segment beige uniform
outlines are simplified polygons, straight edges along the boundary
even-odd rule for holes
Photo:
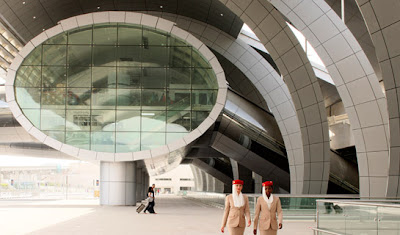
[[[278,223],[282,223],[282,219],[283,217],[280,199],[274,195],[273,196],[273,201],[269,210],[267,203],[262,196],[258,197],[256,208],[254,222],[254,229],[257,229],[258,224],[259,226],[260,234],[263,235],[276,235],[277,233],[278,227]],[[278,214],[278,220],[277,222],[277,218],[276,214]]]
[[[234,206],[233,197],[232,195],[228,195],[225,200],[225,207],[224,214],[222,222],[222,227],[223,227],[227,226],[230,234],[233,235],[243,235],[245,230],[246,222],[245,215],[247,218],[247,220],[250,220],[250,216],[249,205],[248,197],[245,195],[243,195],[245,201],[244,206],[240,207],[236,207]]]

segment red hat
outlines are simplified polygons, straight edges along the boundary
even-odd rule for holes
[[[243,184],[245,183],[241,180],[233,180],[232,183],[233,185],[238,184],[244,185]]]
[[[262,186],[273,186],[273,182],[271,181],[266,181],[262,183]]]

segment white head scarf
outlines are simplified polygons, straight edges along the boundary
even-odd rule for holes
[[[269,199],[268,197],[267,197],[265,189],[265,186],[263,186],[262,189],[262,195],[264,199],[267,203],[269,210],[273,201],[273,196],[271,192]]]
[[[241,194],[237,194],[237,192],[235,184],[233,184],[232,187],[232,194],[235,208],[236,207],[240,207],[244,206],[244,198],[242,192],[239,193]]]

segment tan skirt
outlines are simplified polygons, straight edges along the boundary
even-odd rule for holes
[[[267,230],[260,230],[260,235],[277,235],[277,230],[273,230],[270,228]]]
[[[228,227],[229,234],[232,235],[243,235],[244,233],[245,227]]]

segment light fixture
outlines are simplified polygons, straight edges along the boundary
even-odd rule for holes
[[[221,13],[220,16],[223,16],[223,13]]]
[[[25,5],[27,3],[24,1],[21,3]]]
[[[33,19],[36,19],[36,16],[33,16]]]
[[[100,6],[98,6],[97,9],[100,9]]]
[[[162,9],[163,7],[161,4],[160,8]]]
[[[142,113],[144,112],[140,113],[144,116],[153,116],[156,114],[154,113]]]
[[[45,31],[44,27],[42,30],[43,31]]]

